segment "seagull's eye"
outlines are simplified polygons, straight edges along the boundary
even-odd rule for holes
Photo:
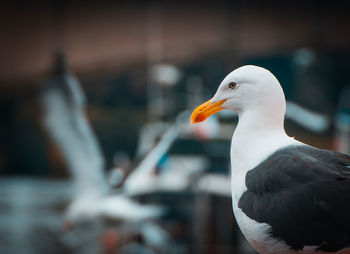
[[[231,82],[228,84],[228,88],[233,89],[236,87],[237,83],[233,82]]]

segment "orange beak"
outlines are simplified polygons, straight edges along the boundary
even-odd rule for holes
[[[196,108],[193,112],[191,116],[191,124],[193,124],[201,122],[205,120],[210,116],[218,112],[224,108],[220,106],[227,100],[222,100],[212,103],[210,102],[212,101],[210,98],[210,100],[202,104]]]

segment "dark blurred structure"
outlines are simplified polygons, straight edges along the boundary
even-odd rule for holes
[[[87,224],[66,232],[61,226],[66,209],[75,194],[71,182],[67,155],[47,132],[43,124],[45,109],[40,102],[40,95],[51,86],[49,80],[55,77],[56,55],[63,54],[66,58],[68,69],[80,82],[87,99],[86,108],[82,109],[88,127],[95,136],[106,166],[100,169],[108,172],[115,187],[109,186],[110,195],[116,197],[125,180],[155,146],[173,124],[180,111],[189,110],[210,97],[226,74],[242,64],[255,64],[270,69],[281,82],[290,106],[286,127],[289,134],[305,142],[325,148],[349,149],[349,132],[348,91],[350,67],[350,35],[346,28],[350,26],[349,9],[346,1],[256,1],[124,1],[8,1],[0,6],[0,173],[1,179],[0,198],[0,253],[117,253],[157,253],[200,253],[252,253],[240,236],[232,215],[229,191],[229,153],[230,139],[235,126],[236,116],[223,114],[209,120],[207,125],[179,130],[159,156],[148,177],[155,180],[149,184],[154,190],[127,198],[144,203],[153,203],[167,207],[167,214],[153,222],[143,221],[137,225],[126,220],[122,222],[96,215],[105,214],[97,211]],[[164,249],[165,243],[170,244],[170,249]],[[91,234],[83,234],[86,227]]]
[[[336,138],[337,150],[341,151],[341,152],[349,154],[350,152],[350,87],[349,85],[345,87],[344,87],[340,95],[337,113],[335,118],[336,134]]]

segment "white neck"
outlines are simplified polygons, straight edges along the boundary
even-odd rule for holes
[[[239,122],[236,131],[240,131],[242,130],[251,134],[258,131],[263,131],[272,132],[270,131],[279,132],[284,132],[284,109],[275,109],[273,113],[269,112],[267,108],[257,108],[254,110],[252,109],[247,111],[239,112]]]
[[[233,135],[231,146],[231,153],[232,173],[242,172],[246,172],[254,167],[264,159],[271,153],[282,147],[296,142],[294,139],[287,136],[284,130],[284,112],[282,108],[279,113],[277,109],[272,113],[260,108],[256,110],[251,110],[239,113],[239,121],[236,129]]]
[[[247,112],[239,114],[239,122],[232,138],[231,147],[231,173],[233,206],[236,207],[240,196],[241,196],[246,189],[245,182],[245,176],[247,172],[255,167],[275,151],[283,147],[290,145],[296,144],[299,142],[286,135],[283,126],[283,114],[270,117],[262,112],[254,111],[247,111]]]

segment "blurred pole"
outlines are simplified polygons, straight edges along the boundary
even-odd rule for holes
[[[64,32],[66,13],[68,1],[66,0],[54,0],[53,3],[52,9],[53,13],[53,36],[54,40],[53,40],[55,52],[60,53],[61,53],[65,52],[64,43]]]
[[[335,118],[336,136],[336,146],[337,151],[342,152],[348,154],[350,154],[350,85],[348,85],[341,91],[340,95],[338,108],[337,113]]]
[[[163,57],[163,46],[162,23],[162,10],[158,2],[152,2],[147,5],[146,28],[146,46],[147,78],[147,90],[148,112],[148,120],[150,121],[154,119],[159,115],[163,115],[164,102],[162,99],[162,92],[152,80],[150,77],[151,71],[153,65],[161,62]]]
[[[225,43],[226,45],[227,46],[223,47],[227,49],[225,53],[225,54],[228,58],[229,62],[234,64],[234,66],[237,62],[237,57],[239,57],[239,51],[238,53],[236,49],[237,43],[237,33],[239,30],[240,25],[242,18],[242,6],[244,1],[227,1],[226,4],[225,13],[226,34]]]
[[[154,98],[151,105],[152,105],[152,113],[157,113],[158,117],[159,117],[164,121],[168,116],[174,117],[174,115],[171,116],[171,113],[174,113],[174,96],[172,96],[172,87],[176,85],[182,75],[181,71],[176,67],[174,65],[162,63],[163,64],[155,64],[150,67],[150,71],[149,76],[150,84],[154,85],[159,93],[158,98]],[[153,104],[153,103],[158,101],[160,102]]]

